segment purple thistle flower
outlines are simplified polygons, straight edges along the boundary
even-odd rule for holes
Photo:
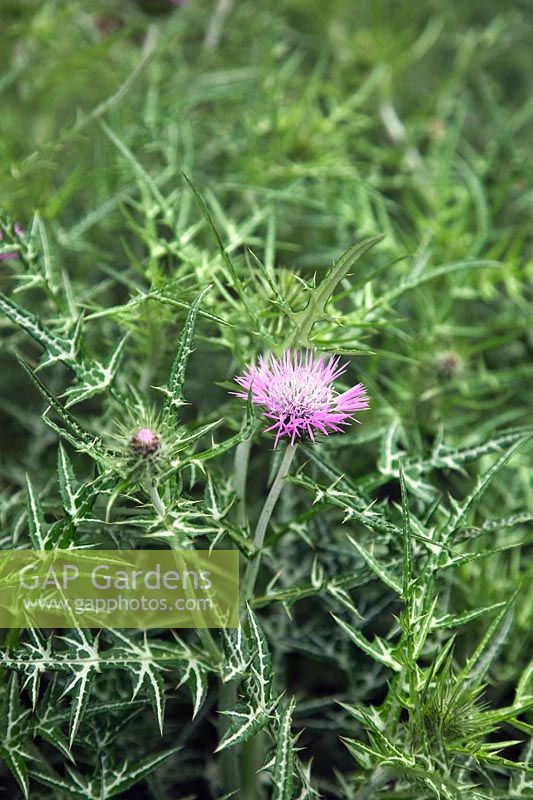
[[[300,352],[287,350],[280,359],[271,355],[267,358],[259,357],[258,364],[248,367],[244,374],[234,379],[245,391],[232,393],[246,400],[250,390],[253,404],[264,408],[266,417],[274,422],[266,431],[276,430],[275,446],[282,436],[290,437],[292,445],[296,439],[307,435],[314,441],[316,432],[327,435],[331,432],[344,432],[342,427],[354,420],[353,412],[369,408],[365,387],[360,383],[340,394],[332,386],[333,382],[346,371],[348,364],[339,365],[340,357],[332,356],[328,359],[323,355],[317,358],[311,351]]]

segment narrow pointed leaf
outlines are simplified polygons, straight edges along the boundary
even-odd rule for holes
[[[390,648],[381,641],[377,636],[372,643],[359,631],[348,624],[337,616],[332,614],[333,619],[356,645],[367,655],[375,661],[395,671],[401,671],[401,665],[393,655]]]
[[[204,297],[211,287],[207,286],[198,296],[192,304],[186,319],[179,346],[172,367],[165,393],[164,413],[175,420],[175,416],[184,402],[183,388],[188,360],[191,353],[195,326],[199,308]]]
[[[291,730],[292,718],[295,706],[295,700],[293,697],[288,706],[280,715],[280,725],[277,737],[277,743],[273,775],[273,785],[272,800],[292,800],[293,793],[294,773],[294,748]]]

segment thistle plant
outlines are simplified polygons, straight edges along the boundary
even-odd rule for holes
[[[531,536],[531,344],[528,191],[530,54],[526,8],[516,4],[378,4],[272,2],[30,2],[3,8],[4,51],[0,278],[0,550],[234,550],[240,561],[240,627],[233,629],[10,629],[0,632],[0,785],[7,797],[41,800],[135,798],[219,800],[519,800],[532,797]]]

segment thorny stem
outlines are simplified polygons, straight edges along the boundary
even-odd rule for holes
[[[221,654],[208,628],[199,627],[198,634],[204,646],[211,656],[217,665],[221,659]],[[166,508],[161,498],[156,483],[150,480],[148,490],[153,506],[162,519],[165,519],[167,514]]]
[[[241,590],[241,624],[243,623],[247,612],[247,602],[253,595],[261,560],[261,550],[263,546],[270,519],[283,488],[283,483],[289,472],[296,450],[296,445],[287,445],[277,472],[258,519],[253,541],[255,553],[253,560],[249,561],[244,573]],[[243,745],[241,755],[241,773],[240,780],[241,800],[256,800],[256,787],[257,772],[261,765],[261,757],[260,753],[262,749],[261,736],[257,735]],[[251,444],[250,440],[239,445],[241,449],[235,456],[235,471],[234,488],[240,503],[239,514],[244,522],[245,506],[244,501],[245,495],[246,473]],[[234,689],[235,701],[237,698],[237,685]]]
[[[234,463],[233,486],[237,501],[237,522],[244,527],[246,520],[246,507],[245,503],[246,487],[246,482],[252,438],[239,442],[235,452]],[[239,761],[237,747],[224,750],[221,754],[220,760],[224,793],[228,794],[243,788],[243,779],[239,780]],[[218,708],[220,712],[234,709],[237,702],[238,681],[234,679],[225,683],[220,682],[218,693]],[[219,740],[221,740],[228,728],[229,720],[224,714],[220,714],[217,723]]]
[[[241,594],[243,607],[253,594],[253,593],[261,561],[261,552],[269,522],[282,489],[284,481],[288,473],[296,451],[297,445],[287,445],[279,468],[261,512],[256,528],[253,542],[256,555],[248,564],[244,574]]]
[[[255,557],[248,564],[244,574],[241,592],[241,624],[243,623],[247,612],[246,604],[253,594],[256,581],[261,561],[261,550],[272,514],[283,487],[284,481],[288,474],[296,452],[297,445],[287,445],[276,475],[264,504],[255,530],[253,544],[256,551]],[[256,787],[257,772],[261,765],[262,740],[259,734],[243,744],[241,758],[241,800],[256,800]]]
[[[244,574],[241,593],[243,614],[246,614],[246,603],[253,594],[261,561],[261,552],[270,520],[296,452],[296,445],[287,445],[276,475],[260,514],[255,531],[253,542],[256,555],[248,564]],[[242,449],[236,454],[235,465],[235,490],[240,502],[239,515],[243,520],[246,477],[251,441],[242,443]],[[230,792],[238,790],[239,774],[235,756],[231,750],[223,756],[221,762],[225,791]],[[241,774],[245,781],[246,796],[243,800],[253,797],[254,786],[248,786],[250,779],[250,769],[257,757],[252,743],[243,753],[242,768]],[[235,681],[225,685],[221,684],[219,691],[219,710],[227,710],[233,707],[237,699],[237,686]],[[158,514],[165,520],[166,509],[154,482],[150,482],[148,489],[151,500]],[[199,629],[199,634],[206,649],[212,654],[216,661],[220,661],[220,652],[207,629]],[[221,722],[219,729],[223,734],[225,722]]]

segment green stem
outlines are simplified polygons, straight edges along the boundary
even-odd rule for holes
[[[263,546],[266,533],[272,514],[282,489],[284,481],[288,473],[296,451],[297,445],[287,445],[284,455],[260,515],[256,528],[253,542],[256,555],[248,564],[244,574],[241,594],[244,607],[253,594],[261,560],[261,550]]]
[[[377,767],[370,777],[370,778],[366,786],[361,787],[357,793],[354,796],[353,800],[371,800],[375,795],[376,790],[386,783],[392,778],[394,774],[393,770],[382,767]]]
[[[255,531],[253,543],[256,553],[253,559],[248,564],[244,574],[241,592],[241,624],[243,624],[247,613],[247,602],[253,595],[261,561],[261,552],[271,517],[282,490],[283,486],[296,452],[296,445],[287,445],[277,472],[259,517]],[[241,800],[257,800],[257,773],[261,766],[264,753],[264,741],[260,734],[243,744],[241,759]]]
[[[205,648],[212,658],[215,664],[219,664],[222,657],[220,651],[213,638],[208,628],[199,627],[198,634]],[[160,495],[156,483],[150,480],[148,490],[153,506],[162,519],[165,520],[167,513],[166,507]]]
[[[245,502],[247,473],[252,439],[250,438],[239,443],[235,452],[234,465],[233,486],[237,500],[236,514],[239,525],[244,526],[246,522],[246,507]],[[245,787],[240,782],[239,766],[239,750],[236,746],[222,752],[220,758],[223,791],[226,795]],[[232,710],[237,702],[238,680],[232,680],[226,683],[220,682],[218,692],[219,711]],[[221,740],[229,726],[229,718],[220,713],[217,724],[219,740]]]
[[[156,484],[151,481],[149,488],[149,492],[150,498],[155,509],[160,516],[164,519],[166,516],[166,508],[161,498]]]
[[[234,473],[233,486],[238,503],[237,514],[237,520],[240,525],[244,525],[246,521],[246,482],[252,439],[248,438],[238,444],[235,451],[234,466]]]
[[[258,796],[257,776],[263,764],[263,758],[266,747],[265,734],[261,731],[251,739],[243,743],[241,761],[241,791],[240,800],[257,800]]]

